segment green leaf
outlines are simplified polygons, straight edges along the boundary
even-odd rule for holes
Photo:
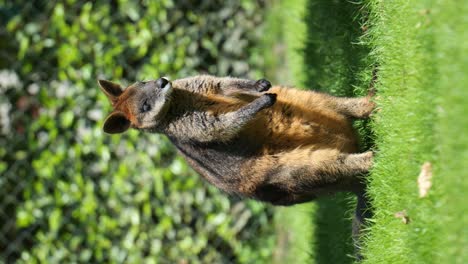
[[[55,208],[49,216],[49,227],[52,232],[57,232],[60,226],[62,218],[62,213],[60,209],[59,208]]]

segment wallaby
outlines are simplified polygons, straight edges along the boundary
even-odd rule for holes
[[[119,85],[109,81],[99,80],[100,86],[111,102],[114,110],[104,122],[104,131],[108,133],[121,133],[132,127],[143,131],[165,134],[194,169],[209,182],[224,191],[278,205],[291,205],[310,201],[317,197],[341,191],[349,191],[358,194],[358,207],[356,211],[355,234],[362,223],[366,205],[363,180],[358,177],[370,170],[373,158],[373,152],[358,153],[357,137],[351,120],[368,118],[375,106],[370,95],[358,98],[340,98],[317,92],[271,85],[268,81],[263,79],[256,81],[226,77],[222,78],[204,75],[175,80],[171,82],[163,77],[153,81],[138,82],[124,89]]]

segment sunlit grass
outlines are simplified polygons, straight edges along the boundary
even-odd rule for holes
[[[360,131],[366,134],[364,145],[371,146],[377,154],[375,166],[369,178],[369,190],[375,215],[365,238],[364,254],[366,263],[465,263],[468,259],[468,222],[466,196],[468,182],[465,178],[468,156],[468,78],[466,72],[468,68],[468,37],[465,28],[468,23],[468,2],[433,0],[406,1],[402,0],[388,1],[373,0],[357,2],[308,0],[277,2],[273,14],[276,24],[281,26],[285,61],[276,55],[274,64],[284,72],[278,80],[303,87],[323,90],[339,95],[363,94],[368,87],[373,67],[378,66],[377,97],[378,108],[368,129],[366,124],[359,124]],[[351,263],[351,256],[349,221],[339,219],[349,218],[354,204],[346,198],[339,196],[333,199],[321,199],[309,205],[309,213],[292,208],[278,210],[277,225],[299,239],[288,242],[289,251],[283,259],[300,263]],[[427,197],[419,198],[417,180],[422,164],[428,160],[434,167],[433,185]],[[404,210],[410,219],[406,225],[394,214]],[[304,254],[304,243],[309,243],[309,252]]]
[[[467,137],[460,131],[468,129],[466,115],[468,108],[466,88],[467,80],[463,69],[468,69],[468,63],[463,57],[462,47],[466,51],[466,35],[460,26],[466,19],[462,10],[467,8],[468,4],[452,1],[385,1],[369,1],[372,9],[369,41],[374,50],[372,57],[380,65],[377,102],[380,110],[375,116],[373,126],[378,155],[370,181],[370,191],[375,209],[374,223],[367,238],[365,254],[369,263],[462,263],[462,253],[467,244],[466,217],[463,213],[467,207],[463,200],[463,189],[467,190],[466,181],[460,180],[467,157]],[[426,160],[434,165],[434,185],[427,198],[419,198],[417,180],[421,166]],[[393,214],[405,209],[411,222],[405,225]]]

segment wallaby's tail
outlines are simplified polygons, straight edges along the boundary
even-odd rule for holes
[[[355,249],[355,254],[358,261],[362,259],[361,250],[361,246],[363,229],[366,225],[368,219],[372,217],[372,212],[369,200],[366,194],[365,189],[356,193],[357,197],[357,204],[355,214],[353,221],[352,232],[352,236]]]

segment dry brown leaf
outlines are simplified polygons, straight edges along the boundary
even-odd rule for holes
[[[418,179],[419,197],[422,198],[427,196],[428,192],[432,185],[432,166],[430,162],[426,162],[422,165],[421,170]]]
[[[410,222],[410,218],[408,216],[406,212],[406,210],[405,210],[398,212],[393,215],[397,218],[401,218],[401,219],[404,224],[408,224]]]

